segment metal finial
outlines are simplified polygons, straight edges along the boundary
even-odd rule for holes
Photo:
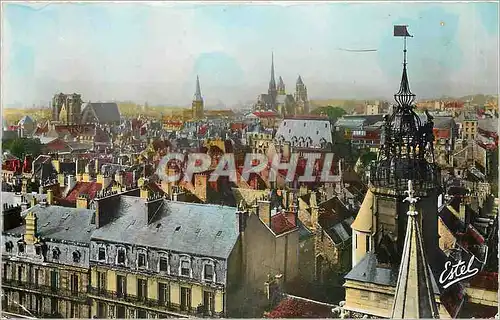
[[[406,201],[409,202],[410,206],[409,207],[408,215],[415,215],[417,214],[415,206],[415,204],[419,199],[419,198],[414,196],[415,192],[413,188],[412,181],[413,180],[408,180],[408,190],[404,192],[409,196],[402,201]]]

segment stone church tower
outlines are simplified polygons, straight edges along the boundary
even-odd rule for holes
[[[296,104],[295,113],[295,114],[299,115],[304,114],[308,114],[309,112],[309,102],[307,92],[307,88],[302,79],[300,75],[299,75],[297,80],[296,83],[296,91],[294,96]]]
[[[67,124],[79,124],[81,116],[81,109],[83,101],[80,94],[66,94],[61,93],[54,95],[52,101],[52,120],[54,121],[61,122]]]
[[[195,119],[203,119],[204,117],[204,102],[203,98],[201,94],[201,90],[200,85],[199,78],[197,75],[196,85],[196,89],[192,103],[192,118]]]

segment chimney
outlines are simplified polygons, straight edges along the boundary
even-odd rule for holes
[[[207,201],[208,180],[208,175],[201,173],[197,173],[199,174],[195,174],[195,178],[194,191],[195,195],[201,200],[203,201]]]
[[[88,163],[85,167],[85,171],[82,176],[83,183],[84,182],[90,182],[91,177],[90,174],[90,166]]]
[[[57,176],[58,184],[59,182],[60,187],[63,187],[65,184],[65,175],[63,173],[59,173]]]
[[[150,198],[151,195],[149,189],[143,185],[142,187],[141,185],[140,192],[140,196],[141,198],[146,200]]]
[[[238,232],[241,233],[245,231],[246,227],[246,221],[248,217],[248,213],[241,208],[238,208],[237,212],[236,213],[238,217]]]
[[[115,173],[115,180],[122,188],[124,185],[123,172],[121,171],[119,171]]]
[[[271,227],[271,206],[270,201],[266,199],[262,199],[257,202],[258,207],[257,209],[259,217],[263,223],[264,223],[268,226]]]
[[[21,192],[24,194],[28,193],[27,192],[27,184],[28,182],[26,178],[23,178],[22,181],[22,185]]]
[[[37,200],[35,194],[32,194],[32,197],[30,203],[30,207],[32,207],[36,206],[37,202]]]
[[[46,198],[47,204],[52,205],[53,205],[54,199],[53,199],[54,197],[52,188],[47,190],[47,194]]]
[[[76,203],[76,208],[87,209],[89,204],[88,197],[89,196],[85,195],[82,194],[78,196]]]
[[[311,225],[311,229],[316,230],[316,227],[318,223],[319,213],[319,209],[317,204],[316,193],[317,192],[313,191],[310,196],[310,201],[311,219],[310,221]]]
[[[153,222],[154,217],[160,212],[161,208],[164,203],[164,200],[162,196],[158,194],[155,194],[148,198],[145,203],[146,207],[146,212],[147,216],[146,223],[148,224],[152,222]]]
[[[28,204],[25,196],[24,193],[21,197],[21,211],[24,211],[28,209]]]
[[[98,158],[96,158],[95,161],[95,172],[96,174],[100,174],[101,173],[100,162]]]
[[[36,239],[37,227],[37,218],[35,214],[31,211],[29,211],[26,216],[25,219],[26,225],[24,237],[24,240],[27,245],[31,245],[35,243]]]
[[[460,221],[466,224],[466,199],[462,198],[459,207],[459,217]],[[466,225],[465,228],[467,228]]]
[[[72,175],[68,175],[67,178],[67,185],[69,190],[72,190],[76,185],[76,180],[75,176]]]

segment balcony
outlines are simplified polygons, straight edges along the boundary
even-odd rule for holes
[[[65,318],[62,314],[58,313],[45,313],[39,312],[32,310],[27,310],[30,312],[28,312],[24,309],[18,306],[14,305],[2,305],[2,311],[8,313],[12,313],[12,316],[17,318],[19,316],[33,317],[40,318],[49,318],[53,319],[58,318]],[[6,316],[11,316],[7,314],[6,314]]]
[[[58,288],[46,285],[27,282],[10,279],[2,279],[2,287],[7,288],[11,288],[19,290],[27,290],[39,292],[41,294],[53,296],[62,297],[66,299],[76,300],[82,302],[87,302],[87,292],[78,291],[78,292],[58,287]]]
[[[135,295],[122,293],[106,290],[99,288],[89,287],[89,294],[98,298],[103,298],[116,301],[131,303],[136,306],[156,309],[160,312],[166,313],[171,312],[188,316],[196,316],[201,317],[205,316],[216,317],[220,317],[223,315],[210,312],[205,312],[203,306],[191,308],[187,310],[181,310],[181,305],[165,301],[161,301],[157,299],[151,299],[144,297],[139,297]]]

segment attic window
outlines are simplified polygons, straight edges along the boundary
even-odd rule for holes
[[[217,231],[219,232],[215,235],[218,237],[222,235],[222,231]]]
[[[175,229],[175,231],[179,231],[181,227],[182,226],[177,226]]]
[[[126,260],[126,250],[123,248],[119,248],[117,254],[117,263],[120,264],[125,264]]]
[[[12,252],[13,247],[13,243],[11,241],[7,241],[9,242],[6,242],[5,246],[6,250],[6,252]]]
[[[73,262],[79,263],[80,261],[81,255],[79,251],[74,251],[72,255],[73,255]]]
[[[199,234],[201,230],[201,229],[198,228],[195,232],[197,234]]]
[[[325,123],[325,128],[329,127],[327,126],[329,125]]]
[[[18,243],[18,252],[20,253],[24,253],[25,248],[24,243]]]
[[[157,230],[158,229],[161,227],[161,223],[158,223],[156,226]]]
[[[306,127],[306,123],[304,123],[304,127]]]
[[[99,247],[98,256],[98,260],[101,261],[105,261],[106,257],[106,255],[105,248],[101,247],[100,249]]]
[[[59,249],[57,248],[56,248],[52,250],[52,257],[54,260],[58,260],[60,256],[60,252],[61,253]]]

